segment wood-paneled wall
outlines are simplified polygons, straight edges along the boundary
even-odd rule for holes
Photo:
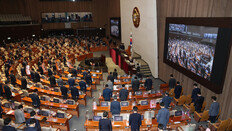
[[[176,79],[184,83],[182,83],[184,90],[184,94],[190,94],[193,88],[194,81],[176,70],[164,63],[163,62],[164,39],[165,35],[165,21],[166,17],[232,17],[232,12],[231,8],[232,6],[232,0],[157,0],[157,10],[158,32],[158,39],[159,61],[159,78],[167,82],[171,73],[173,73]],[[232,117],[232,52],[230,54],[229,62],[226,75],[225,82],[222,94],[217,95],[212,92],[206,88],[200,85],[201,91],[202,89],[202,94],[205,98],[207,102],[207,108],[208,110],[211,103],[210,97],[214,95],[217,96],[221,107],[222,113],[220,117],[223,119],[228,119],[226,118]]]
[[[108,6],[108,0],[102,0],[82,1],[78,2],[58,1],[47,1],[43,2],[38,0],[1,0],[0,3],[0,14],[13,14],[20,13],[29,16],[35,21],[41,21],[41,13],[44,12],[92,12],[93,14],[93,22],[81,22],[73,24],[74,29],[75,28],[82,27],[102,27],[108,23],[107,19],[108,15],[107,4]],[[43,24],[43,28],[46,29],[57,29],[64,28],[64,23],[55,23],[49,24],[51,23],[47,24]]]

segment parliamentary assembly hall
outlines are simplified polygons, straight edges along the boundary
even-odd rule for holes
[[[231,50],[232,40],[232,0],[0,0],[0,131],[232,131],[232,54]]]

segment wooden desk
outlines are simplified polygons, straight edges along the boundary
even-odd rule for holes
[[[48,90],[42,89],[38,87],[32,87],[34,86],[30,87],[29,89],[33,90],[37,89],[39,93],[39,94],[43,94],[51,96],[55,96],[61,98],[63,98],[62,94],[60,93],[62,92],[56,92]],[[87,105],[86,104],[86,94],[81,94],[83,95],[79,95],[79,99],[78,100],[79,104]],[[71,98],[72,98],[70,93],[69,95],[68,93],[68,97]]]
[[[126,100],[134,101],[134,98],[137,102],[137,100],[148,99],[148,100],[156,98],[161,98],[162,96],[162,94],[161,93],[149,94],[145,94],[144,91],[142,95],[130,95],[130,94],[129,92],[128,99]],[[103,101],[104,101],[104,100],[103,96],[100,96],[98,100],[99,100],[99,103]],[[115,93],[114,91],[113,96],[117,95],[116,91]],[[118,101],[120,101],[119,95],[117,98]],[[113,98],[110,99],[113,100]]]
[[[113,87],[113,92],[118,92],[123,88],[115,87],[117,88]],[[139,89],[139,91],[145,91],[146,90],[145,87],[141,86]],[[133,91],[132,87],[127,87],[129,88],[125,88],[130,92]]]
[[[122,81],[118,82],[114,82],[114,85],[118,85],[127,84],[131,84],[131,81],[126,81],[128,82]],[[141,80],[140,83],[145,83],[145,81]]]
[[[130,131],[129,121],[125,120],[121,121],[112,121],[112,125],[113,131],[117,131],[121,130],[126,131]],[[99,121],[86,120],[85,124],[84,124],[86,131],[99,131]],[[146,127],[152,124],[150,120],[142,120],[142,124],[140,128],[140,130],[147,130],[150,128]]]
[[[41,104],[42,107],[54,110],[54,111],[61,110],[66,111],[67,108],[67,113],[69,113],[73,115],[77,115],[75,116],[79,117],[79,104],[71,105],[60,103],[56,103],[48,101],[44,101],[40,100]],[[32,105],[32,101],[31,98],[27,97],[22,98],[22,101],[26,103],[24,104],[27,104]]]
[[[45,117],[46,116],[37,115],[34,117],[42,123],[40,124],[46,124],[44,125],[51,126],[56,128],[60,128],[62,130],[67,131],[71,130],[69,128],[69,121],[72,117],[68,119],[67,118],[63,118],[51,117],[52,116],[46,117],[47,119],[45,123],[41,122]],[[1,107],[3,108],[3,112],[7,114],[6,115],[10,116],[13,120],[15,119],[14,112],[15,111],[9,108]],[[30,114],[28,113],[24,113],[25,118],[28,119],[30,118]]]

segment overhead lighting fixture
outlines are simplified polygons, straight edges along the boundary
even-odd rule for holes
[[[8,40],[12,39],[10,38],[12,37],[7,37]]]
[[[35,37],[34,33],[32,36],[33,37]]]
[[[102,30],[102,28],[99,29]]]

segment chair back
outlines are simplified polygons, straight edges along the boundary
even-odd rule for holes
[[[189,105],[192,101],[191,96],[192,95],[187,95],[186,98],[185,104]]]
[[[171,97],[174,97],[175,96],[174,89],[175,88],[171,89],[169,92],[169,96]]]
[[[208,110],[206,111],[204,111],[201,117],[200,121],[207,121],[209,118],[209,113],[208,115],[209,111]]]
[[[206,105],[206,101],[204,101],[202,106],[201,111],[204,111]]]
[[[230,118],[229,117],[230,122],[226,130],[229,131],[231,131],[232,129],[232,119]]]
[[[226,131],[226,130],[228,127],[230,123],[230,120],[229,119],[225,120],[221,121],[221,122],[217,130],[220,131]]]
[[[178,104],[177,105],[183,106],[181,105],[185,104],[186,98],[187,97],[183,95],[179,97],[181,98],[178,99]]]
[[[194,112],[195,111],[195,107],[193,102],[192,104],[191,102],[189,112],[190,114]]]

